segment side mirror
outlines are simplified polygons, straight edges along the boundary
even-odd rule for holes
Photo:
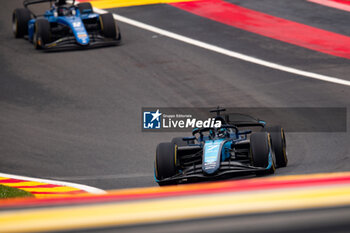
[[[190,137],[184,137],[183,140],[185,141],[189,141],[194,140],[197,138],[194,136]]]
[[[90,9],[85,9],[80,13],[83,14],[87,14],[92,13],[92,10]]]

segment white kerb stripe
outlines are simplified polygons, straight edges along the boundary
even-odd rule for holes
[[[103,194],[107,192],[103,190],[93,187],[92,187],[85,185],[68,182],[62,181],[53,180],[36,178],[29,177],[16,175],[8,174],[4,173],[0,173],[0,177],[4,177],[8,178],[17,179],[21,180],[38,182],[50,184],[65,186],[71,187],[86,191],[86,192],[96,194]]]

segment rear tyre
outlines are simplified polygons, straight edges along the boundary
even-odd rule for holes
[[[114,19],[112,14],[110,13],[106,13],[108,14],[101,14],[99,20],[100,20],[100,24],[101,34],[105,37],[107,38],[118,39],[119,36],[120,38],[120,34],[119,29],[117,33],[117,26]],[[119,34],[119,35],[117,34],[118,32]]]
[[[35,23],[35,30],[33,38],[34,49],[40,49],[44,48],[45,44],[49,43],[50,42],[51,34],[51,30],[49,21],[45,19],[37,19]]]
[[[276,160],[276,166],[279,167],[286,167],[288,163],[288,161],[286,149],[286,142],[284,130],[279,126],[274,126],[266,128],[267,132],[269,132],[271,136],[271,141],[273,150],[275,154]]]
[[[175,175],[177,171],[176,166],[176,161],[177,145],[173,143],[165,142],[167,143],[162,143],[158,144],[156,151],[155,170],[155,175],[157,179],[161,181],[163,179],[171,177]]]
[[[31,14],[29,10],[25,8],[17,8],[19,9],[15,9],[12,16],[13,29],[13,33],[16,39],[17,38],[22,38],[26,35],[28,35],[28,22],[31,18]]]
[[[93,9],[91,3],[87,2],[83,3],[81,3],[77,4],[78,9],[81,15],[82,13],[83,15],[84,10],[86,12],[93,13]]]
[[[269,164],[269,157],[271,150],[271,143],[269,134],[266,132],[256,132],[251,135],[250,140],[250,154],[253,166],[258,167],[267,168]],[[275,172],[275,162],[273,156],[272,157],[272,165],[270,169],[257,173],[259,174],[257,175],[272,174]]]

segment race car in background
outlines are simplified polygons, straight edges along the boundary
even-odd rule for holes
[[[287,166],[288,161],[286,147],[286,141],[284,131],[280,126],[267,127],[265,122],[247,115],[237,114],[227,114],[222,117],[219,113],[226,110],[218,108],[210,112],[217,112],[215,120],[221,121],[221,127],[217,128],[195,128],[192,132],[192,137],[175,138],[170,142],[159,143],[156,150],[154,173],[155,181],[160,185],[165,185],[196,181],[201,180],[210,180],[231,177],[235,175],[254,174],[258,175],[273,174],[276,168]]]
[[[67,4],[66,0],[26,0],[23,2],[24,8],[18,8],[14,10],[12,19],[13,25],[13,31],[15,38],[21,38],[26,37],[33,44],[36,49],[40,49],[85,48],[100,46],[118,45],[121,40],[121,34],[119,28],[114,19],[112,13],[100,14],[94,13],[91,4],[87,2],[83,3],[75,4],[75,0],[73,0],[71,4]],[[48,10],[42,15],[37,15],[27,7],[32,5],[46,2],[50,3],[50,10]]]

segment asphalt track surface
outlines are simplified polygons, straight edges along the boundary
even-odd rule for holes
[[[230,107],[350,107],[350,89],[346,86],[309,79],[242,61],[199,48],[122,23],[123,42],[121,46],[80,51],[49,53],[34,50],[32,45],[25,40],[13,38],[11,30],[11,13],[14,8],[21,6],[21,1],[1,1],[0,68],[1,72],[0,87],[0,170],[7,173],[65,180],[89,185],[104,189],[150,186],[156,185],[153,179],[153,163],[156,144],[184,134],[154,133],[141,133],[141,108],[146,106],[175,107],[210,107],[220,105]],[[346,59],[324,54],[261,36],[212,21],[167,5],[149,5],[109,10],[115,13],[185,36],[269,61],[308,71],[349,80],[350,62]],[[277,175],[343,171],[349,170],[349,133],[288,133],[289,167],[277,170]],[[313,4],[311,9],[311,3],[303,1],[231,1],[245,7],[306,24],[350,36],[348,25],[350,13]],[[304,9],[304,13],[294,9]]]
[[[219,105],[233,107],[350,107],[350,89],[346,86],[310,79],[238,60],[155,34],[120,22],[124,42],[121,46],[80,51],[45,53],[36,50],[25,40],[13,38],[11,28],[11,14],[13,9],[21,6],[22,0],[1,0],[0,29],[0,172],[64,180],[93,186],[104,189],[155,186],[153,178],[153,163],[156,144],[184,134],[154,133],[141,133],[141,108],[150,106],[171,107],[210,107]],[[324,54],[261,36],[196,16],[168,5],[151,5],[116,9],[109,11],[185,36],[258,58],[312,72],[349,80],[350,62],[346,59]],[[349,153],[350,133],[287,133],[289,167],[277,170],[277,175],[346,171],[350,170]],[[350,13],[299,0],[292,1],[254,0],[235,0],[230,2],[255,10],[341,34],[350,36]],[[216,225],[211,221],[182,223],[178,229],[206,232],[212,226],[223,226],[222,231],[231,231],[232,227],[243,227],[246,222],[257,221],[259,217],[246,216],[243,221],[230,218],[215,220]],[[283,225],[283,221],[296,215],[288,213],[287,219],[278,214],[263,222]],[[326,210],[308,216],[324,219],[325,212],[341,222],[335,211]],[[143,227],[133,231],[156,232],[154,228]],[[157,227],[158,233],[172,228],[162,225]],[[339,232],[346,232],[348,226],[340,224]],[[208,226],[194,229],[193,225]],[[304,231],[312,232],[305,227]]]

